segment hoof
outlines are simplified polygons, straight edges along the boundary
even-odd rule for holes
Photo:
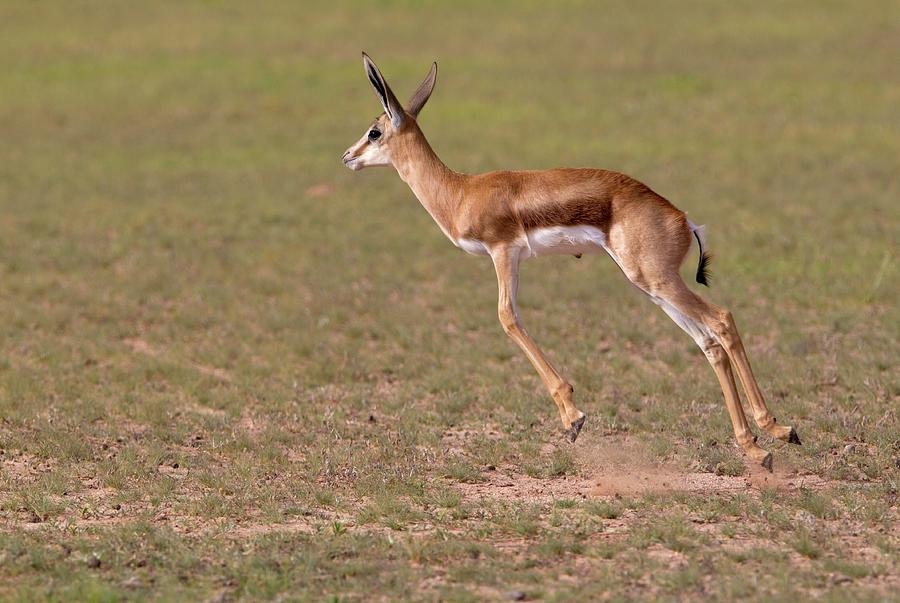
[[[799,445],[803,445],[795,429],[791,428],[788,438],[788,443]]]
[[[773,455],[769,452],[761,462],[762,467],[771,473],[773,470]]]
[[[572,423],[571,427],[567,431],[567,437],[570,443],[574,443],[576,440],[584,424],[586,419],[586,414],[579,418],[579,419]]]

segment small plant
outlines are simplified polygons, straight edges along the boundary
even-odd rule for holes
[[[442,473],[444,477],[465,483],[475,483],[483,481],[483,477],[477,467],[459,458],[449,462],[445,465]]]
[[[537,479],[543,477],[543,473],[541,469],[535,466],[531,465],[524,465],[523,470],[527,476]]]
[[[691,564],[668,573],[663,573],[660,578],[660,581],[669,591],[683,593],[692,589],[698,586],[702,579],[702,572],[696,563]]]
[[[462,501],[461,495],[453,489],[441,487],[415,500],[423,504],[429,504],[440,508],[449,509],[455,509],[459,507]]]
[[[600,501],[588,503],[586,510],[593,515],[595,515],[605,519],[614,519],[619,517],[622,513],[622,509],[620,505],[610,502]]]
[[[870,575],[874,572],[869,566],[840,559],[827,559],[824,564],[825,569],[830,572],[839,573],[852,579],[859,579]]]
[[[594,550],[594,554],[601,559],[611,559],[619,552],[619,547],[611,543],[605,543],[605,542],[596,546]]]
[[[533,536],[537,534],[539,530],[538,524],[533,520],[526,518],[517,518],[511,524],[512,530],[517,534],[524,536]]]
[[[523,536],[534,536],[539,532],[540,528],[538,521],[540,517],[540,512],[536,507],[526,508],[511,506],[510,507],[498,509],[494,516],[497,523],[500,527],[510,532]]]
[[[21,495],[21,507],[30,512],[33,522],[38,523],[46,521],[62,512],[63,508],[61,504],[55,502],[49,497],[41,493],[27,492]]]
[[[697,548],[701,537],[687,521],[681,517],[674,516],[659,519],[634,532],[631,537],[632,543],[640,548],[645,548],[652,543],[658,543],[673,551],[683,552]]]
[[[818,493],[807,490],[801,490],[800,496],[797,502],[799,506],[810,513],[817,518],[822,519],[828,519],[835,518],[837,514],[830,499]]]
[[[744,463],[740,456],[731,450],[721,446],[707,446],[700,449],[701,463],[702,470],[722,476],[739,476],[744,474],[745,470]]]
[[[576,473],[576,467],[575,462],[569,453],[562,449],[556,449],[552,454],[548,468],[548,474],[552,477],[567,475],[572,475]]]
[[[792,544],[793,549],[801,555],[810,559],[817,559],[821,556],[822,551],[809,532],[804,530],[798,533],[796,539]]]
[[[313,493],[313,497],[317,505],[323,507],[334,507],[336,502],[336,497],[332,491],[324,489],[316,489]]]
[[[548,557],[559,557],[565,555],[566,553],[579,554],[583,553],[584,547],[580,543],[568,540],[548,539],[536,546],[534,550],[538,553],[539,557],[543,558]]]
[[[422,514],[414,509],[406,500],[388,494],[384,494],[377,497],[366,507],[361,510],[358,517],[360,524],[377,523],[398,531],[403,530],[408,523],[421,519]]]

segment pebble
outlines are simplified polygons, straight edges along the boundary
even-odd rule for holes
[[[809,512],[805,510],[799,510],[796,514],[796,518],[800,521],[810,526],[814,526],[817,522],[816,517]]]

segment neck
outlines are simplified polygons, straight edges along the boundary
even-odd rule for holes
[[[459,202],[459,182],[464,176],[447,168],[430,146],[418,126],[413,122],[391,148],[393,163],[400,177],[410,188],[421,203],[447,236],[455,240],[456,234],[454,226],[454,211]]]

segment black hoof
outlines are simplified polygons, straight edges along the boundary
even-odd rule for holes
[[[766,456],[761,463],[762,467],[763,467],[771,473],[773,470],[773,455],[770,453],[766,455]]]
[[[567,437],[570,443],[574,443],[576,440],[584,424],[586,419],[586,415],[583,415],[582,417],[575,421],[567,431]]]
[[[803,445],[795,429],[791,428],[788,439],[788,443],[799,445]]]

